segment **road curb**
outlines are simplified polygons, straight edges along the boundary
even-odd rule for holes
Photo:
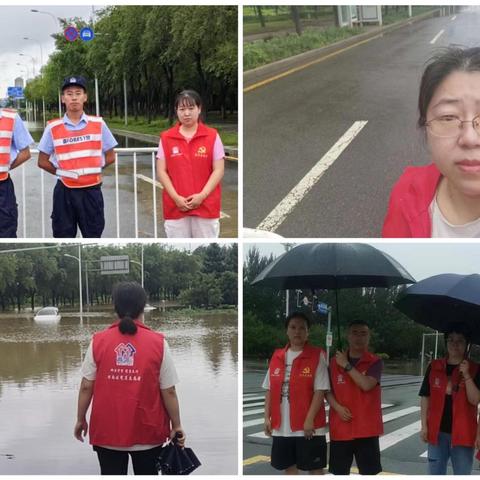
[[[377,27],[369,31],[326,46],[304,52],[297,55],[273,62],[269,64],[243,72],[243,78],[244,90],[257,83],[276,75],[280,75],[291,69],[298,67],[306,63],[336,52],[345,48],[355,46],[355,44],[406,26],[423,20],[441,15],[441,10],[437,9],[432,11],[382,27]]]

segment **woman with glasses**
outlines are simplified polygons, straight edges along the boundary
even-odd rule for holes
[[[480,48],[465,48],[449,47],[430,61],[422,76],[419,95],[419,115],[418,126],[425,130],[432,161],[429,166],[407,167],[392,191],[382,233],[382,237],[480,237]]]
[[[432,360],[426,372],[419,394],[421,398],[421,439],[428,444],[428,469],[430,475],[446,475],[448,459],[451,460],[454,475],[470,475],[472,468],[477,429],[477,406],[480,400],[480,372],[477,364],[467,359],[469,339],[469,333],[465,326],[460,323],[449,325],[444,335],[447,353],[445,358]]]

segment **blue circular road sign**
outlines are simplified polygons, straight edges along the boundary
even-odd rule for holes
[[[64,31],[64,35],[67,41],[73,42],[74,41],[78,38],[79,34],[79,33],[76,27],[72,26],[68,26]]]
[[[94,38],[94,34],[93,29],[92,29],[89,27],[85,27],[81,29],[80,34],[80,38],[85,42],[91,41]]]

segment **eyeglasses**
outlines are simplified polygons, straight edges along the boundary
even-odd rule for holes
[[[478,115],[471,120],[461,120],[457,117],[452,115],[443,115],[445,116],[438,117],[426,122],[425,125],[429,130],[432,135],[445,138],[452,137],[456,137],[460,135],[462,131],[464,123],[470,123],[478,135],[480,135],[480,115]]]

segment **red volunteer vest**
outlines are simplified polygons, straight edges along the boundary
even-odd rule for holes
[[[61,118],[49,121],[49,123],[54,144],[54,148],[60,171],[61,172],[57,172],[65,186],[72,188],[81,188],[100,184],[102,180],[101,174],[102,166],[102,117],[87,116],[88,120],[87,124],[82,130],[71,131],[66,128]],[[70,178],[75,176],[78,175],[78,178]]]
[[[429,208],[434,198],[441,176],[440,172],[434,163],[426,166],[407,167],[393,188],[391,193],[382,231],[382,238],[427,238],[431,237],[432,227]]]
[[[11,109],[1,109],[0,126],[0,181],[6,180],[8,178],[8,174],[10,163],[12,141],[16,111]]]
[[[162,444],[170,435],[170,420],[162,399],[159,386],[159,374],[164,352],[164,335],[151,330],[139,322],[135,322],[138,328],[136,335],[123,334],[119,331],[117,322],[105,330],[95,334],[93,338],[93,355],[97,368],[90,421],[90,444],[95,445],[105,445],[119,447],[127,447],[137,444],[149,445]]]
[[[337,402],[349,409],[353,417],[351,421],[347,422],[343,421],[334,409],[330,407],[329,414],[329,419],[330,439],[339,441],[383,435],[383,424],[381,410],[381,388],[378,384],[371,390],[367,392],[360,389],[351,378],[349,374],[343,368],[339,367],[333,357],[330,362],[331,387]],[[378,357],[369,352],[365,352],[355,366],[358,371],[365,375],[370,366],[380,359]]]
[[[466,392],[465,383],[461,375],[458,367],[453,370],[451,378],[452,388],[452,431],[451,438],[452,446],[464,446],[473,447],[475,443],[477,424],[477,407],[469,404]],[[446,372],[446,358],[440,359],[432,360],[429,378],[430,392],[427,421],[428,429],[428,442],[432,444],[437,444],[441,421],[444,408],[448,378]],[[473,379],[478,371],[478,364],[469,360],[469,372]]]
[[[290,425],[292,431],[304,430],[304,422],[312,401],[314,390],[315,373],[320,360],[320,356],[325,352],[320,348],[305,344],[304,348],[301,354],[293,361],[289,383]],[[285,348],[276,350],[273,355],[269,367],[270,391],[270,410],[272,429],[279,429],[281,424],[281,415],[280,410],[282,386],[285,375],[285,357],[289,344]],[[325,405],[323,403],[314,420],[314,428],[320,428],[326,425]]]
[[[197,131],[192,139],[188,142],[179,132],[180,124],[178,123],[172,128],[161,133],[161,141],[165,156],[167,172],[177,193],[182,196],[187,197],[201,191],[207,182],[213,170],[213,152],[217,131],[199,122]],[[198,216],[204,218],[220,218],[221,189],[220,182],[210,194],[198,208],[185,212],[180,211],[168,194],[163,189],[163,211],[164,219],[178,219],[188,216]]]

